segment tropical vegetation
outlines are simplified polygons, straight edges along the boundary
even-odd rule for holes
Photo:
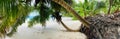
[[[114,12],[118,12],[119,10],[120,4],[120,0],[106,0],[102,1],[90,0],[83,0],[86,2],[81,3],[83,2],[81,2],[77,4],[76,4],[74,0],[0,0],[0,19],[2,22],[0,24],[0,34],[1,38],[3,35],[3,37],[7,35],[11,35],[15,32],[17,31],[17,27],[23,23],[25,22],[26,18],[30,13],[31,12],[34,10],[35,10],[39,11],[39,15],[35,16],[33,19],[32,18],[30,22],[29,20],[29,27],[32,27],[34,24],[39,23],[43,25],[41,26],[45,26],[46,24],[46,22],[50,17],[51,16],[57,19],[57,22],[62,24],[68,31],[80,31],[78,30],[73,30],[71,29],[62,22],[62,19],[60,13],[61,12],[68,14],[69,14],[69,13],[73,15],[72,17],[79,20],[81,22],[88,28],[91,28],[88,26],[91,26],[91,23],[85,20],[84,17],[91,16],[98,14],[104,13],[105,14],[109,14]],[[32,3],[32,1],[34,1],[33,5],[31,5]]]

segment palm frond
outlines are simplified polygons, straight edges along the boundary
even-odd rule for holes
[[[4,17],[3,18],[2,22],[0,26],[0,34],[1,32],[0,36],[3,35],[7,35],[8,31],[9,32],[11,26],[14,30],[15,27],[15,30],[17,25],[18,27],[18,23],[22,24],[19,22],[17,23],[16,24],[17,20],[21,19],[21,16],[27,16],[27,15],[29,11],[28,7],[27,9],[26,6],[22,6],[22,5],[17,3],[16,0],[12,0],[14,1],[9,1],[1,3],[0,7],[2,4],[2,10],[1,10]],[[22,20],[24,20],[23,18],[21,21],[22,23]],[[11,33],[13,31],[12,29]],[[13,27],[13,25],[14,25],[14,26]]]
[[[20,26],[23,22],[24,24],[27,14],[26,16],[22,16],[19,18],[17,20],[13,25],[11,28],[12,28],[10,32],[6,34],[8,35],[6,36],[12,36],[17,30],[18,26]]]
[[[29,23],[29,27],[31,27],[33,24],[40,23],[44,26],[46,25],[46,21],[50,18],[49,17],[52,13],[52,12],[51,8],[48,7],[43,3],[42,2],[39,10],[39,15],[34,17]]]
[[[36,16],[32,19],[29,21],[29,23],[28,27],[32,27],[34,23],[35,24],[40,22],[40,16],[38,16],[40,15]]]
[[[55,17],[56,19],[59,24],[62,19],[61,17],[63,16],[60,15],[60,11],[55,11],[53,15],[54,19]]]
[[[40,15],[40,23],[44,26],[46,22],[46,21],[49,17],[50,14],[48,10],[49,9],[46,5],[45,7],[45,4],[41,4],[39,15]]]

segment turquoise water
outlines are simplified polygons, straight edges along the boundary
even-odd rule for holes
[[[36,16],[40,14],[39,13],[37,10],[35,10],[31,12],[30,13],[27,18],[27,19],[31,19]]]

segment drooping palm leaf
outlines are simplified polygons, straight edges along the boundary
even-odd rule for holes
[[[2,9],[1,10],[2,13],[4,17],[3,18],[2,22],[0,26],[0,34],[1,32],[0,36],[8,34],[10,26],[12,29],[13,30],[9,32],[11,33],[12,32],[15,30],[17,30],[15,29],[19,26],[18,25],[22,24],[20,23],[24,21],[21,21],[25,19],[21,18],[22,17],[27,16],[27,15],[29,11],[29,9],[25,6],[24,6],[20,3],[18,1],[14,0],[10,1],[12,0],[6,1],[8,0],[3,0],[1,4],[0,2],[1,5],[0,5]],[[21,22],[16,21],[19,20]],[[23,19],[21,20],[18,19]],[[17,22],[18,22],[18,23],[17,24]]]
[[[32,26],[34,24],[35,20],[38,20],[38,23],[42,23],[40,24],[45,25],[46,21],[48,20],[50,15],[53,15],[57,12],[55,11],[59,11],[60,12],[63,7],[56,3],[50,0],[35,0],[35,7],[41,7],[37,10],[41,10],[39,12],[39,16],[34,17],[30,22],[29,26],[30,24]],[[63,0],[70,4],[72,4],[72,0]],[[40,18],[39,20],[34,18],[37,18],[35,17]],[[61,19],[54,17],[58,20],[59,20]],[[37,6],[38,5],[40,6]],[[54,12],[55,12],[55,13],[54,14]]]
[[[46,4],[41,4],[39,15],[40,15],[40,22],[44,27],[45,25],[45,24],[49,17],[50,13],[49,12],[49,8],[44,5]]]

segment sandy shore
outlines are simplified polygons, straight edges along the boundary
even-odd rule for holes
[[[35,24],[34,27],[29,28],[27,27],[28,23],[27,22],[23,24],[18,27],[18,31],[11,37],[7,37],[6,39],[84,39],[87,37],[85,35],[79,32],[66,32],[64,27],[60,24],[59,25],[56,21],[51,20],[47,21],[47,23],[46,28],[42,28],[40,24]],[[67,17],[63,17],[63,22],[69,26],[70,28],[75,29],[79,29],[81,23],[78,21],[73,21],[71,18]]]

